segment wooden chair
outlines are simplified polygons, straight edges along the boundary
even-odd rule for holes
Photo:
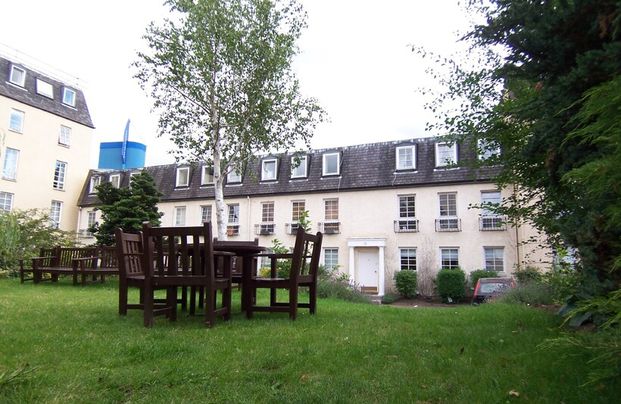
[[[147,222],[143,226],[142,232],[144,249],[143,261],[146,279],[144,293],[144,300],[145,326],[152,326],[153,318],[149,314],[154,303],[153,298],[153,289],[158,288],[167,288],[167,300],[166,305],[172,309],[170,320],[176,320],[177,287],[187,287],[191,289],[190,301],[191,312],[194,312],[196,292],[205,293],[205,322],[207,326],[214,326],[217,315],[226,320],[230,319],[231,309],[231,270],[230,261],[233,255],[222,251],[214,255],[211,223],[207,222],[202,226],[188,227],[152,227]],[[221,304],[217,305],[217,291],[221,292]],[[222,262],[223,269],[215,268],[218,262]],[[219,271],[221,276],[215,276]]]
[[[263,278],[255,276],[251,277],[248,286],[251,295],[255,295],[258,288],[272,289],[269,306],[259,306],[251,300],[246,310],[246,316],[250,319],[255,311],[266,312],[288,312],[291,319],[295,320],[298,308],[309,308],[310,314],[315,314],[316,310],[317,282],[317,274],[321,249],[322,235],[319,231],[316,235],[306,233],[300,228],[296,235],[295,245],[292,254],[265,254],[272,260],[271,278]],[[288,278],[281,278],[275,277],[276,260],[284,258],[291,258],[291,270]],[[289,297],[288,302],[276,302],[275,289],[289,289]],[[298,297],[300,287],[309,287],[309,303],[300,303]]]
[[[135,234],[123,232],[121,228],[117,228],[115,232],[117,257],[117,261],[119,268],[119,315],[126,315],[128,309],[145,309],[144,303],[145,289],[148,279],[145,273],[142,233]],[[153,321],[153,316],[158,315],[171,315],[172,308],[162,302],[154,302],[149,309],[150,315],[149,326]],[[139,289],[140,293],[139,303],[128,304],[128,291],[129,287],[135,287]],[[147,322],[145,318],[145,326]]]

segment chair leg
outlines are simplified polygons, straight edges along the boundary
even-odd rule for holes
[[[315,314],[316,312],[317,292],[317,288],[316,284],[311,284],[309,287],[309,308],[310,314]]]
[[[230,319],[232,308],[232,290],[231,292],[232,285],[230,284],[224,289],[222,289],[222,295],[223,305],[226,309],[225,313],[223,317],[224,320],[227,321]]]
[[[127,313],[128,294],[128,290],[127,285],[120,281],[119,286],[119,315],[126,315]],[[142,294],[142,289],[141,291],[141,296]]]
[[[177,317],[177,310],[176,312],[177,304],[177,288],[175,287],[169,287],[167,290],[166,295],[167,305],[170,309],[170,315],[169,320],[172,321],[176,321]]]
[[[208,327],[212,327],[215,323],[216,299],[216,291],[211,287],[207,287],[206,293],[205,322]]]
[[[291,320],[295,320],[296,318],[297,313],[298,297],[298,288],[297,286],[295,287],[291,287],[289,290],[289,316]]]
[[[193,286],[190,289],[189,313],[190,315],[194,315],[196,310],[196,297],[197,287]]]
[[[150,286],[144,286],[144,300],[143,315],[144,327],[152,327],[154,323],[154,300],[153,291]]]

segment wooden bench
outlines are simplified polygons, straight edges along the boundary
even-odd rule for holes
[[[119,275],[119,268],[117,258],[116,246],[101,246],[96,248],[96,252],[93,256],[76,259],[77,263],[77,272],[81,279],[81,284],[84,285],[87,283],[87,279],[90,275],[92,281],[96,281],[98,277],[103,283],[106,275]]]
[[[24,268],[24,260],[20,260],[20,280],[22,283],[27,280],[32,280],[35,284],[49,279],[44,279],[43,274],[50,274],[49,280],[53,282],[57,282],[60,275],[71,275],[73,279],[73,283],[77,285],[79,263],[78,259],[96,255],[96,247],[62,247],[58,246],[50,249],[41,249],[39,257],[31,258],[31,268]],[[32,278],[26,278],[26,273],[32,273]]]

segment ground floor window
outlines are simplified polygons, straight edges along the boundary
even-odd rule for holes
[[[400,248],[400,270],[417,270],[416,252],[416,248]]]
[[[60,201],[53,200],[51,203],[50,213],[50,217],[51,225],[54,228],[59,228],[60,224],[62,211],[62,207],[63,203]]]
[[[500,272],[504,271],[504,247],[484,247],[485,261],[485,270]]]
[[[324,248],[324,265],[326,269],[334,269],[338,267],[338,248]]]
[[[11,193],[0,191],[0,210],[7,211],[11,211],[13,202],[13,194]]]
[[[459,267],[459,248],[441,248],[441,269],[454,269]]]

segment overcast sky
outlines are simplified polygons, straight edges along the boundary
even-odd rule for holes
[[[428,86],[430,79],[424,73],[423,61],[411,51],[410,44],[416,44],[446,55],[457,48],[456,37],[467,28],[467,19],[455,0],[416,1],[408,0],[302,0],[308,14],[308,26],[299,43],[300,53],[294,64],[305,96],[315,96],[327,111],[330,120],[318,128],[311,143],[313,148],[323,148],[436,135],[424,132],[425,122],[433,118],[423,107],[425,100],[417,90],[422,86]],[[36,65],[53,72],[79,78],[80,87],[84,92],[96,128],[92,153],[92,166],[96,167],[99,141],[121,141],[127,118],[131,119],[130,140],[147,143],[147,165],[171,163],[175,160],[166,152],[171,146],[167,140],[156,138],[157,118],[150,111],[149,101],[132,76],[131,63],[136,60],[136,51],[146,48],[142,36],[149,21],[162,21],[168,12],[160,0],[118,0],[96,1],[74,0],[18,0],[1,5],[3,17],[0,26],[0,52],[22,58],[34,58]]]

